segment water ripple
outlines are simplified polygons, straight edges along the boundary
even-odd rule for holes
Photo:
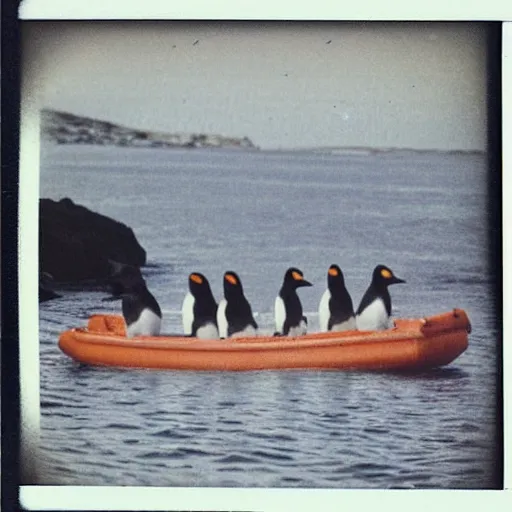
[[[248,297],[263,329],[272,328],[274,298],[284,269],[292,264],[300,266],[315,286],[299,293],[312,331],[318,327],[318,302],[326,284],[326,268],[337,260],[346,270],[346,282],[356,305],[367,286],[372,265],[384,258],[408,283],[391,291],[396,315],[415,317],[463,306],[473,325],[469,349],[448,367],[421,372],[267,371],[230,373],[128,370],[90,367],[73,362],[57,348],[59,332],[83,323],[91,312],[120,312],[120,304],[101,302],[102,293],[69,291],[60,299],[40,305],[41,447],[45,460],[44,483],[83,485],[111,485],[364,488],[496,488],[496,357],[500,334],[496,329],[485,244],[481,239],[487,228],[485,217],[485,158],[475,156],[390,154],[352,158],[341,155],[275,153],[133,151],[77,147],[55,148],[54,161],[42,162],[41,183],[58,198],[66,196],[131,225],[147,250],[153,266],[144,271],[148,285],[163,307],[163,332],[181,330],[180,306],[186,291],[186,277],[193,267],[208,275],[217,300],[222,292],[222,276],[227,267],[239,269]],[[140,180],[139,170],[152,168],[160,181]],[[446,175],[453,176],[457,187],[445,187]],[[62,165],[62,154],[72,155],[72,165]],[[141,164],[120,170],[127,158]]]

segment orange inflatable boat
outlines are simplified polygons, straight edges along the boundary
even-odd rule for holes
[[[125,337],[125,324],[122,316],[108,315],[92,315],[86,328],[75,328],[62,333],[59,340],[59,348],[66,354],[78,362],[94,365],[137,368],[222,371],[294,369],[412,370],[437,367],[449,364],[467,349],[470,323],[464,310],[456,309],[450,312],[419,319],[395,319],[395,328],[384,331],[349,331],[341,333],[314,333],[299,337],[257,337],[220,340],[203,340],[181,336],[138,337],[130,339]]]

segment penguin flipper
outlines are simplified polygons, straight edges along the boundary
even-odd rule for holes
[[[301,335],[306,335],[307,333],[308,325],[308,321],[306,316],[304,314],[302,317],[302,321],[300,326],[301,328]]]

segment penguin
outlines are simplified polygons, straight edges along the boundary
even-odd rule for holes
[[[218,339],[219,335],[216,317],[217,305],[212,293],[210,285],[207,279],[204,275],[197,272],[193,272],[188,277],[189,290],[184,299],[182,309],[182,318],[184,331],[186,335],[203,339]]]
[[[127,327],[127,337],[130,338],[137,336],[157,336],[160,334],[162,314],[158,303],[147,287],[144,279],[138,267],[119,263],[109,260],[113,273],[110,279],[113,295],[103,300],[111,300],[122,299],[122,311]]]
[[[391,319],[391,299],[388,290],[389,285],[401,283],[405,283],[405,281],[395,276],[389,268],[383,265],[379,265],[374,268],[371,284],[366,291],[356,312],[356,322],[359,330],[382,330],[391,328],[395,325]]]
[[[296,268],[292,267],[287,270],[284,276],[283,284],[275,301],[275,323],[276,331],[275,335],[294,336],[298,336],[306,334],[307,330],[307,320],[303,313],[302,305],[297,293],[297,288],[308,286],[312,286],[312,284],[303,278],[303,272]]]
[[[328,286],[321,299],[319,307],[320,332],[355,330],[357,329],[352,300],[345,286],[344,276],[339,266],[334,264],[329,267],[327,278]]]
[[[258,326],[254,319],[251,307],[244,294],[242,284],[238,275],[232,271],[227,271],[224,275],[223,283],[224,293],[224,298],[220,302],[217,311],[217,322],[220,338],[234,337],[257,336]]]

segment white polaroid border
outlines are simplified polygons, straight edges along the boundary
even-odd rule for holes
[[[222,0],[214,2],[207,0],[170,1],[160,0],[146,0],[142,2],[131,2],[95,0],[84,2],[68,2],[64,0],[23,0],[20,10],[20,18],[25,19],[206,19],[234,19],[249,20],[262,19],[285,20],[397,20],[411,21],[462,20],[470,21],[501,20],[512,20],[512,4],[506,0],[453,0],[449,1],[433,0],[420,3],[407,0],[360,0],[356,2],[339,2],[335,0],[317,0],[311,2],[256,0]]]
[[[259,511],[310,510],[320,509],[325,512],[350,508],[401,511],[413,507],[416,512],[455,509],[504,511],[512,508],[512,465],[509,430],[512,423],[512,410],[509,390],[512,383],[512,348],[506,346],[512,324],[512,274],[505,265],[512,253],[512,239],[506,229],[512,222],[512,207],[507,201],[512,191],[512,96],[506,92],[512,90],[512,23],[504,23],[503,28],[503,250],[504,319],[503,365],[504,383],[505,491],[323,490],[109,487],[23,485],[20,489],[20,503],[27,510],[194,510],[210,511],[231,510]],[[147,0],[143,3],[96,0],[80,3],[61,0],[24,0],[20,8],[20,18],[25,20],[62,19],[199,19],[352,20],[407,20],[416,21],[449,20],[467,21],[480,20],[512,21],[512,2],[471,0],[447,2],[439,0],[417,4],[409,0],[397,1],[362,0],[351,4],[318,0],[312,3],[224,0],[217,2],[193,0],[185,2],[167,2],[163,0]],[[34,78],[38,71],[37,66],[23,71],[20,139],[19,248],[20,382],[21,404],[22,469],[27,476],[32,474],[38,461],[40,414],[39,391],[39,339],[37,286],[38,278],[38,237],[40,91]]]

